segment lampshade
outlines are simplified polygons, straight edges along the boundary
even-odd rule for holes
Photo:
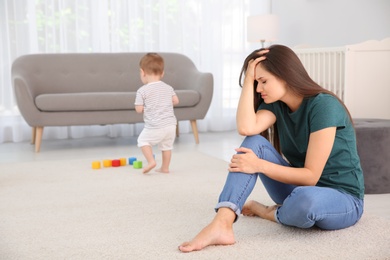
[[[277,40],[278,32],[278,16],[270,14],[264,15],[249,16],[247,19],[247,40],[250,42],[272,42]]]

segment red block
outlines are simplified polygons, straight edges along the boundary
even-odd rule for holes
[[[112,160],[112,167],[120,167],[121,163],[120,165],[120,160]]]

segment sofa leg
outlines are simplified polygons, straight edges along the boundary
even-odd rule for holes
[[[199,144],[199,139],[197,125],[196,120],[190,120],[192,129],[194,136],[196,144]]]
[[[32,127],[32,133],[31,144],[35,144],[36,131],[36,127]]]
[[[36,127],[35,144],[35,152],[39,153],[38,152],[40,151],[40,147],[43,133],[43,127]]]

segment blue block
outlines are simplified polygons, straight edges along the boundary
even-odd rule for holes
[[[129,165],[133,165],[133,162],[137,161],[137,158],[135,157],[130,157],[129,159],[128,157],[128,161]]]

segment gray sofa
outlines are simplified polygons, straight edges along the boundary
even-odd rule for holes
[[[54,126],[97,125],[143,123],[143,116],[135,111],[134,104],[136,91],[142,84],[139,75],[139,61],[145,53],[63,53],[61,54],[31,54],[18,57],[12,64],[12,81],[18,106],[22,116],[33,129],[32,143],[35,144],[35,151],[39,153],[44,127]],[[190,120],[196,143],[199,142],[196,120],[204,118],[210,106],[213,93],[213,74],[198,71],[193,62],[186,56],[176,53],[158,53],[165,59],[165,74],[163,80],[174,88],[180,100],[180,104],[175,107],[175,114],[178,120]]]

